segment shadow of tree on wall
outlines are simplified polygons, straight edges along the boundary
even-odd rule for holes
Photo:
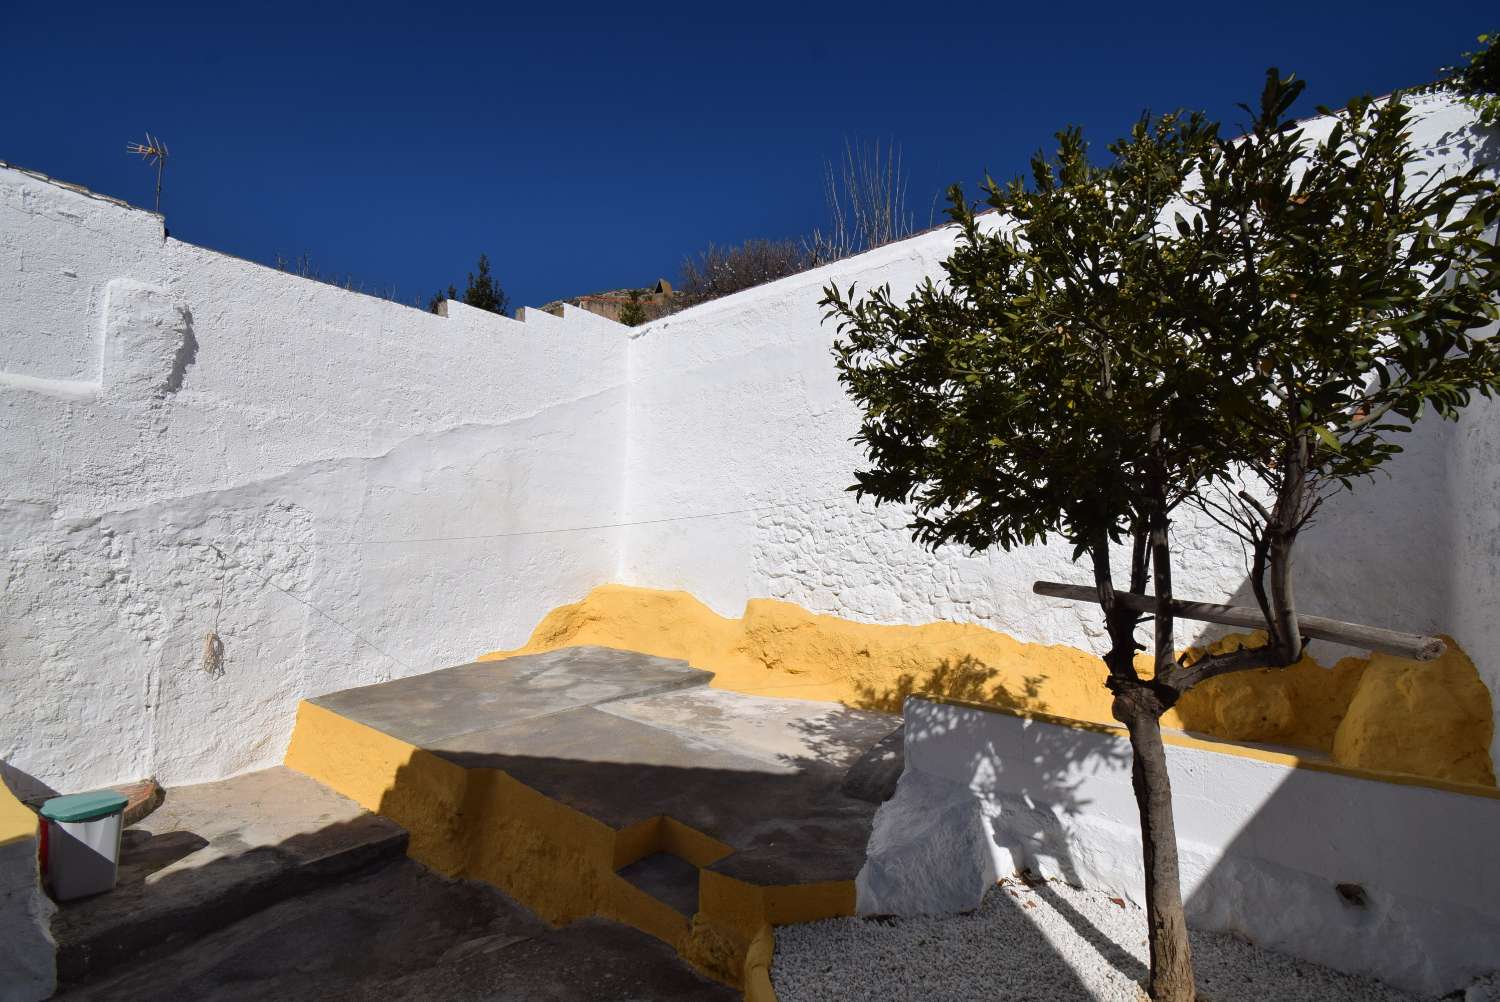
[[[1086,815],[1091,801],[1081,793],[1089,774],[1130,764],[1130,746],[1117,740],[1116,728],[1081,722],[1066,727],[1039,721],[1025,721],[1012,733],[1008,743],[996,744],[984,716],[941,704],[919,703],[920,710],[906,714],[908,748],[920,756],[930,744],[930,754],[945,756],[962,749],[968,753],[957,769],[969,791],[1000,806],[1000,813],[988,820],[991,841],[1010,855],[1016,873],[1034,872],[1081,887],[1082,878],[1071,856],[1070,820]],[[1001,708],[1041,710],[1040,705]]]
[[[1039,698],[1046,675],[1023,676],[1018,691],[1002,680],[1002,672],[968,653],[955,659],[945,658],[924,674],[904,673],[897,677],[895,686],[884,687],[855,683],[856,694],[855,707],[900,715],[907,698],[913,695],[928,695],[987,704],[1013,711],[1046,712],[1047,704]]]
[[[939,913],[978,906],[995,928],[1004,928],[1013,948],[1024,952],[1058,982],[1059,997],[1094,998],[1073,958],[1058,952],[1037,923],[1036,903],[1014,892],[1023,883],[1108,965],[1129,981],[1139,983],[1147,973],[1144,965],[1046,884],[1049,878],[1082,887],[1086,869],[1073,858],[1080,828],[1087,830],[1091,801],[1082,789],[1091,774],[1128,765],[1130,749],[1116,740],[1113,727],[1083,723],[1068,727],[1030,719],[1016,721],[1016,727],[993,729],[990,714],[918,699],[908,706],[905,719],[908,776],[919,781],[898,800],[883,835],[870,843],[889,855],[872,863],[893,880],[888,889],[926,902],[920,911],[943,900]],[[956,698],[985,703],[1017,716],[1045,709],[1036,696],[1037,679],[1027,678],[1020,693],[993,683],[997,673],[983,665],[943,663],[928,676]],[[964,838],[973,838],[973,849],[992,855],[999,886],[990,886],[982,904],[974,897],[964,906],[961,899],[982,889],[983,878],[977,868],[954,881],[933,867]],[[946,885],[941,891],[922,886],[933,880]],[[941,761],[948,764],[932,773],[927,769]]]

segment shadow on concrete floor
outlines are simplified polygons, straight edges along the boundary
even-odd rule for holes
[[[126,968],[106,980],[65,991],[57,997],[75,1002],[213,998],[218,1002],[266,1002],[289,999],[479,1002],[582,1002],[602,999],[674,1002],[732,1002],[740,993],[706,980],[687,967],[669,947],[647,935],[613,923],[589,919],[552,930],[505,895],[482,883],[442,878],[413,861],[403,859],[373,872],[272,906],[198,940],[175,953]]]

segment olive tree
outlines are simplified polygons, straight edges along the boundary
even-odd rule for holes
[[[914,539],[929,546],[1014,547],[1062,537],[1089,566],[1110,642],[1105,661],[1113,711],[1129,733],[1141,823],[1153,999],[1192,1000],[1195,992],[1179,879],[1171,793],[1159,718],[1192,686],[1225,672],[1294,663],[1306,645],[1290,583],[1292,545],[1331,485],[1348,486],[1394,453],[1386,434],[1410,425],[1428,403],[1452,417],[1474,389],[1487,392],[1497,383],[1496,351],[1472,332],[1494,318],[1500,268],[1484,232],[1497,211],[1496,187],[1474,173],[1407,184],[1414,159],[1400,102],[1350,104],[1327,139],[1315,144],[1285,117],[1301,86],[1272,70],[1250,135],[1227,140],[1202,116],[1145,117],[1095,165],[1077,129],[1064,131],[1054,158],[1034,157],[1030,182],[984,183],[993,214],[979,216],[956,186],[949,193],[959,241],[941,276],[899,302],[886,287],[865,294],[829,287],[822,302],[840,332],[834,348],[840,379],[865,413],[857,436],[870,463],[855,474],[857,495],[910,506]],[[1176,657],[1170,522],[1182,504],[1201,505],[1254,540],[1252,576],[1269,640],[1262,648],[1194,660]],[[1150,667],[1136,664],[1137,632],[1148,612],[1153,623]],[[1126,590],[1115,588],[1118,561],[1125,562]]]

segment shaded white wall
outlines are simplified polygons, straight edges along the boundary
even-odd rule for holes
[[[618,530],[530,533],[620,522],[624,413],[624,328],[547,317],[545,329],[452,304],[448,318],[351,293],[165,238],[158,217],[15,170],[0,168],[0,470],[0,547],[6,575],[0,626],[0,759],[42,783],[71,790],[153,774],[167,784],[214,778],[280,761],[298,698],[462,662],[487,648],[521,642],[544,613],[616,574]],[[200,666],[207,631],[223,638],[222,671],[210,675]]]
[[[1500,967],[1500,860],[1493,851],[1493,833],[1500,827],[1500,799],[1322,772],[1203,748],[1167,745],[1185,902],[1194,927],[1236,933],[1262,946],[1352,973],[1369,975],[1430,998],[1460,988]],[[1123,736],[913,698],[905,711],[905,768],[895,795],[877,814],[867,861],[857,881],[861,914],[942,914],[974,907],[997,878],[1023,869],[1121,897],[1144,908],[1139,816],[1132,786],[1129,741]],[[1366,901],[1353,905],[1337,887],[1357,884]]]
[[[1091,583],[1091,571],[1070,564],[1070,548],[1060,543],[976,556],[954,546],[930,553],[910,542],[904,510],[857,503],[844,491],[864,457],[852,441],[860,414],[838,385],[829,349],[837,336],[816,305],[826,284],[863,290],[887,283],[902,298],[928,275],[938,276],[955,237],[941,229],[653,322],[634,336],[631,357],[630,455],[626,510],[634,525],[626,534],[621,577],[631,584],[688,590],[725,615],[739,615],[748,597],[779,597],[816,611],[868,622],[913,623],[944,619],[978,623],[1031,642],[1067,644],[1101,652],[1108,646],[1096,608],[1035,597],[1030,587],[1037,578]],[[1495,407],[1481,400],[1456,427],[1431,417],[1401,442],[1408,450],[1371,481],[1329,503],[1298,549],[1297,585],[1306,612],[1396,629],[1453,634],[1472,656],[1493,693],[1500,690],[1500,414]],[[1253,605],[1242,546],[1201,515],[1183,509],[1176,516],[1174,586],[1180,596]],[[1472,112],[1442,96],[1417,97],[1413,141],[1423,152],[1419,170],[1465,170],[1477,158],[1500,160],[1500,135],[1475,130]],[[1179,640],[1191,642],[1227,631],[1187,623]],[[1350,651],[1315,642],[1313,655],[1329,663]],[[1309,135],[1327,130],[1327,120],[1307,123]],[[1499,726],[1493,753],[1500,759]]]

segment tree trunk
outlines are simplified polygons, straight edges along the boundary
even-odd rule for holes
[[[1127,726],[1132,748],[1132,780],[1141,820],[1150,959],[1150,997],[1156,1002],[1194,1002],[1196,995],[1194,973],[1182,899],[1171,789],[1158,712],[1121,693],[1115,699],[1115,715]]]
[[[1170,785],[1159,720],[1177,696],[1160,679],[1142,680],[1134,667],[1135,631],[1140,615],[1122,602],[1115,601],[1107,535],[1101,534],[1091,552],[1095,573],[1097,597],[1105,614],[1112,646],[1104,659],[1109,670],[1108,686],[1114,694],[1113,713],[1129,730],[1133,755],[1133,784],[1141,821],[1151,967],[1150,995],[1157,1002],[1195,1002],[1195,984],[1182,902]],[[1172,635],[1170,555],[1164,506],[1158,506],[1149,525],[1137,524],[1132,527],[1131,587],[1143,590],[1152,563],[1158,576],[1156,658],[1158,670],[1171,659]]]

